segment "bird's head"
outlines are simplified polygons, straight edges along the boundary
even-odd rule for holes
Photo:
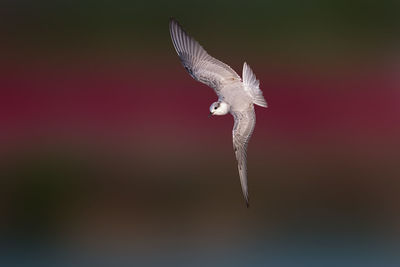
[[[216,102],[214,102],[210,107],[210,116],[213,115],[224,115],[228,113],[229,111],[229,105],[227,103],[220,101]]]

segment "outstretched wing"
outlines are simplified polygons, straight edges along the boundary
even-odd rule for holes
[[[181,60],[183,65],[188,72],[194,79],[207,85],[214,89],[218,95],[219,91],[224,84],[236,81],[242,81],[240,77],[234,70],[224,63],[210,56],[199,43],[186,33],[176,20],[171,18],[169,26],[171,38],[172,38],[173,44]]]
[[[246,201],[247,206],[249,206],[249,200],[247,184],[247,164],[246,160],[247,154],[247,146],[254,129],[255,123],[255,114],[253,104],[246,111],[236,112],[231,112],[234,118],[233,139],[233,145],[235,153],[238,163],[238,168],[242,190]]]

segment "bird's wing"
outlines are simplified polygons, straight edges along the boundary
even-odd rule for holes
[[[240,77],[234,70],[224,63],[210,56],[197,41],[186,33],[177,21],[171,18],[169,26],[171,38],[174,46],[181,60],[183,65],[187,71],[194,79],[207,85],[214,89],[218,95],[221,88],[227,83],[231,83],[237,81],[241,81]]]
[[[247,110],[238,112],[239,111],[231,112],[234,118],[233,137],[233,145],[235,153],[238,163],[238,168],[242,190],[246,201],[247,207],[249,204],[249,199],[247,185],[247,164],[246,160],[247,154],[246,153],[248,143],[253,132],[256,120],[255,119],[255,114],[253,104]]]

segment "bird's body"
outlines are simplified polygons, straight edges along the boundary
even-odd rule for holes
[[[175,48],[185,68],[194,79],[212,87],[218,96],[218,101],[213,103],[210,107],[210,115],[224,115],[229,112],[234,117],[233,138],[233,145],[238,164],[239,174],[243,193],[248,207],[249,201],[247,183],[247,170],[246,155],[247,145],[254,129],[255,123],[255,117],[254,104],[265,107],[268,107],[259,87],[259,82],[247,63],[244,63],[242,78],[232,69],[224,63],[210,56],[197,41],[190,37],[174,19],[170,19],[170,33]]]
[[[242,111],[248,109],[250,105],[253,105],[253,101],[251,97],[245,92],[244,87],[242,81],[235,81],[234,83],[230,84],[228,84],[222,88],[221,89],[221,95],[219,98],[220,101],[224,101],[225,102],[231,107],[231,111]]]

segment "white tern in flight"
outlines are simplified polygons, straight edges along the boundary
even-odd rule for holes
[[[254,104],[267,108],[267,104],[259,87],[259,81],[247,63],[244,63],[243,68],[242,78],[230,67],[226,64],[210,56],[205,50],[197,41],[187,34],[176,20],[171,17],[169,25],[170,33],[174,47],[184,67],[187,71],[194,79],[207,85],[214,90],[218,97],[218,101],[213,103],[210,107],[210,115],[224,115],[229,112],[234,118],[233,137],[233,145],[238,164],[238,168],[242,190],[245,198],[247,207],[249,206],[249,198],[247,184],[247,173],[246,152],[248,143],[254,129],[255,123],[255,117]]]

